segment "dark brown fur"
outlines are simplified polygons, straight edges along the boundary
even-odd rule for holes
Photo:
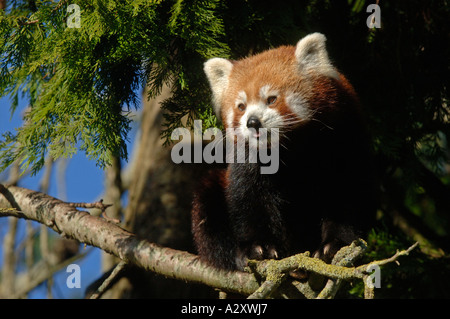
[[[301,93],[307,98],[313,117],[307,121],[300,122],[283,131],[280,137],[280,168],[276,174],[260,175],[260,163],[229,164],[227,168],[213,171],[205,178],[195,195],[192,213],[192,227],[195,243],[201,258],[215,266],[227,269],[243,269],[247,259],[280,258],[308,250],[314,252],[316,256],[329,262],[339,248],[362,236],[371,224],[376,206],[376,191],[369,139],[356,95],[351,85],[341,74],[338,79],[311,72],[299,76],[295,70],[294,47],[281,47],[234,63],[227,94],[223,98],[222,116],[226,125],[227,112],[234,112],[233,125],[237,125],[242,114],[234,108],[236,92],[245,88],[249,99],[256,98],[259,86],[267,82],[282,93],[289,89]],[[282,96],[274,106],[279,113],[294,115]]]

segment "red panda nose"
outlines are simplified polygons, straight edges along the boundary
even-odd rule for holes
[[[250,128],[258,129],[261,128],[262,125],[258,118],[254,116],[250,116],[247,122],[247,127]]]

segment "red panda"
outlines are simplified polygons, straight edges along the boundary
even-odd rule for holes
[[[212,91],[214,110],[226,128],[235,128],[248,142],[259,137],[255,130],[275,128],[279,130],[279,147],[280,167],[275,174],[260,174],[261,163],[229,163],[227,168],[214,170],[204,179],[200,188],[194,194],[192,213],[192,229],[194,242],[200,258],[217,267],[232,270],[243,270],[248,259],[283,258],[299,252],[312,251],[314,256],[330,262],[337,250],[364,235],[370,224],[376,205],[376,200],[370,143],[357,96],[351,84],[331,63],[325,45],[326,37],[319,33],[313,33],[300,40],[296,46],[282,46],[236,61],[213,57],[204,64],[204,69]]]

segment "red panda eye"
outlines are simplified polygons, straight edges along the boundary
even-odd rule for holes
[[[277,98],[276,96],[269,96],[267,99],[267,104],[270,105],[276,102]]]
[[[240,111],[244,111],[246,109],[246,105],[244,103],[240,103],[239,105],[238,103],[238,108]]]

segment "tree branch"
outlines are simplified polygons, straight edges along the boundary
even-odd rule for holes
[[[355,261],[356,260],[361,257],[366,250],[367,246],[365,242],[361,240],[355,241],[349,246],[344,247],[336,253],[333,259],[332,264],[346,267],[353,266]],[[331,278],[327,282],[325,286],[316,298],[321,299],[329,299],[334,297],[338,290],[342,282],[342,279],[336,279]]]
[[[144,240],[140,240],[133,234],[101,218],[90,215],[86,212],[80,211],[68,204],[52,197],[41,193],[14,186],[6,187],[0,184],[0,208],[9,208],[13,207],[17,210],[1,210],[0,216],[14,216],[20,218],[35,220],[51,228],[62,235],[99,248],[118,257],[124,261],[171,278],[197,283],[201,283],[227,291],[244,295],[248,295],[254,292],[259,286],[254,275],[242,272],[230,272],[216,269],[199,260],[198,256],[185,252],[159,246]]]
[[[54,276],[56,272],[64,268],[78,260],[86,256],[88,252],[83,252],[63,261],[59,262],[55,264],[49,264],[44,261],[39,262],[28,272],[23,275],[18,277],[15,285],[15,289],[14,294],[10,295],[9,298],[16,299],[20,298],[24,298],[29,292],[45,281],[48,280]],[[25,276],[29,276],[30,280],[25,281]]]
[[[253,298],[266,298],[271,296],[281,285],[287,279],[290,271],[304,270],[328,277],[333,280],[366,279],[368,275],[367,270],[369,265],[382,265],[396,260],[399,256],[406,255],[417,246],[417,242],[407,250],[398,252],[390,258],[357,267],[344,267],[350,264],[361,254],[361,250],[365,249],[365,242],[360,240],[347,247],[342,248],[338,253],[335,259],[336,264],[327,264],[320,259],[309,257],[309,252],[299,254],[279,260],[249,261],[249,267],[254,273],[224,271],[210,266],[202,261],[195,255],[186,252],[163,247],[138,238],[133,234],[106,220],[78,210],[73,206],[45,194],[14,186],[6,187],[0,184],[0,216],[13,216],[37,221],[51,228],[62,235],[99,248],[120,258],[123,262],[135,265],[170,278],[208,285],[224,291],[245,295],[249,295]],[[336,282],[331,282],[318,297],[330,297],[334,295]],[[290,285],[308,291],[308,296],[311,297],[311,289],[300,285]],[[261,286],[256,278],[265,278]],[[370,291],[366,295],[371,296]]]
[[[260,261],[252,260],[249,261],[249,267],[255,274],[266,279],[263,283],[249,298],[265,298],[272,295],[291,271],[304,270],[330,278],[326,285],[319,294],[318,294],[304,284],[298,288],[306,292],[305,296],[309,298],[333,298],[342,280],[348,280],[359,279],[363,281],[365,285],[365,298],[373,298],[374,292],[373,288],[366,284],[369,277],[368,269],[375,265],[380,266],[395,261],[401,256],[408,255],[418,245],[418,241],[406,250],[399,251],[392,257],[356,267],[348,267],[365,251],[367,244],[361,239],[353,242],[351,245],[343,247],[336,255],[332,264],[327,264],[323,261],[319,259],[309,257],[309,252],[295,255],[279,260],[264,260]]]
[[[114,280],[125,268],[127,264],[125,262],[121,261],[116,266],[112,272],[108,277],[101,285],[89,298],[92,299],[98,299],[102,296],[104,292],[108,290],[114,281]]]

